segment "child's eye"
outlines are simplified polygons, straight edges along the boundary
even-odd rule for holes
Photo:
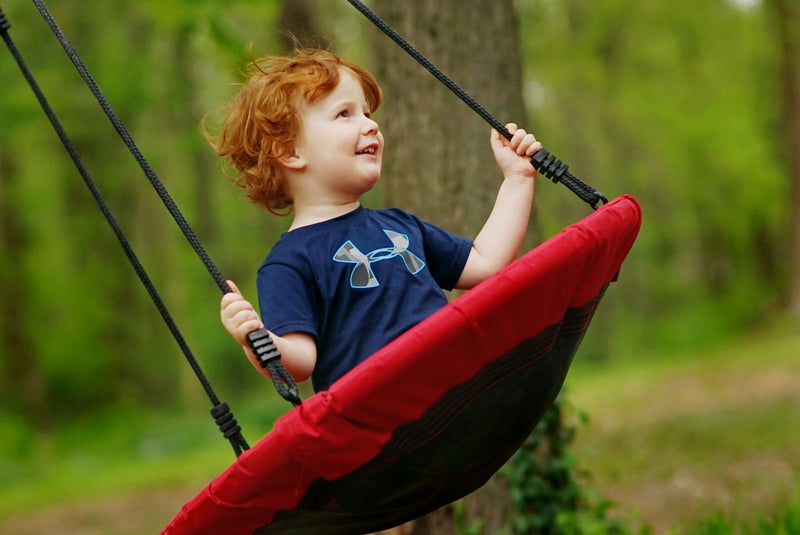
[[[345,109],[342,109],[337,115],[337,117],[348,117],[349,115],[349,110]]]

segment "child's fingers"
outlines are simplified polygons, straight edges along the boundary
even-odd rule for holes
[[[502,144],[507,141],[506,140],[499,132],[499,131],[495,129],[491,129],[491,142],[493,145],[497,145],[502,146]]]
[[[258,314],[247,301],[242,300],[233,303],[221,312],[221,319],[224,326],[238,341],[242,342],[247,333],[258,329],[263,326],[262,322]]]
[[[516,123],[507,123],[505,126],[506,131],[511,134],[511,138],[509,139],[500,134],[498,130],[494,129],[491,130],[491,141],[493,145],[499,148],[501,147],[510,146],[515,151],[521,140],[524,138],[525,132],[519,129]]]
[[[243,310],[254,310],[252,304],[243,297],[239,289],[233,281],[227,280],[226,282],[232,291],[224,294],[223,295],[220,302],[220,306],[222,313],[228,317],[232,317],[239,312]]]
[[[244,345],[247,333],[257,330],[263,326],[261,319],[251,303],[242,296],[240,290],[233,281],[228,280],[226,281],[231,291],[223,295],[220,302],[220,317],[224,327],[239,343]]]
[[[241,329],[243,325],[247,325],[256,324],[249,330],[253,330],[260,327],[260,317],[252,305],[247,301],[239,297],[239,299],[225,300],[221,303],[220,317],[223,323],[229,330],[236,329]]]
[[[229,309],[233,305],[237,303],[245,301],[241,294],[231,292],[223,295],[220,301],[220,308],[223,310]]]
[[[256,330],[260,329],[263,325],[259,319],[249,319],[239,324],[238,329],[241,335],[245,336],[249,333]]]
[[[222,307],[222,311],[226,317],[233,318],[241,313],[256,314],[253,305],[240,297],[239,299],[233,299],[223,302]]]
[[[233,292],[241,295],[241,292],[236,284],[231,280],[226,280],[226,283]]]
[[[520,160],[525,160],[531,157],[542,148],[542,144],[536,140],[535,136],[518,127],[515,123],[508,123],[505,128],[511,136],[508,140],[496,130],[492,130],[491,143],[497,162],[503,172],[519,172],[524,167],[524,174],[530,170],[525,166],[520,167]]]
[[[517,149],[517,153],[521,155],[528,156],[532,156],[536,152],[542,148],[542,144],[536,140],[532,134],[528,134],[522,141]]]
[[[524,155],[528,147],[534,140],[532,135],[526,133],[524,129],[518,129],[515,133],[511,141],[511,146],[515,151],[518,155]]]
[[[531,156],[542,147],[541,143],[537,141],[534,135],[526,132],[524,129],[516,129],[510,142],[511,148],[518,154],[522,156]]]
[[[509,123],[507,130],[513,135],[509,141],[510,146],[516,151],[521,144],[526,141],[526,139],[532,134],[528,134],[525,130],[521,128],[517,128],[513,123]]]

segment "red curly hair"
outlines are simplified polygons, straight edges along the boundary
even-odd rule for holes
[[[303,103],[312,104],[333,91],[338,84],[341,70],[348,69],[361,84],[371,113],[382,103],[382,92],[375,78],[365,69],[324,50],[304,49],[285,57],[267,56],[253,61],[246,72],[247,78],[239,93],[226,107],[227,115],[220,132],[211,143],[218,155],[224,157],[240,174],[233,182],[246,190],[251,201],[276,214],[285,215],[291,212],[293,202],[285,182],[277,159],[292,152],[302,124],[297,108]]]

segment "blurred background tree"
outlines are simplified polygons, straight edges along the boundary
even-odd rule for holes
[[[777,28],[776,32],[780,69],[778,74],[782,88],[782,97],[781,102],[784,112],[778,127],[784,138],[781,149],[789,184],[787,199],[790,202],[786,245],[788,262],[785,264],[787,272],[783,274],[785,282],[784,304],[796,315],[800,316],[800,4],[790,0],[768,0],[767,5],[771,12],[772,22]]]

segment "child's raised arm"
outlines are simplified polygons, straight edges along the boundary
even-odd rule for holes
[[[507,140],[495,130],[491,131],[491,145],[497,164],[505,177],[501,186],[492,211],[483,227],[475,239],[469,257],[456,287],[462,289],[471,288],[506,266],[516,257],[527,230],[533,198],[536,172],[529,158],[543,147],[533,136],[512,122],[505,126],[512,135],[512,140]]]
[[[227,282],[232,291],[223,295],[220,304],[220,317],[223,325],[228,332],[242,347],[252,365],[264,375],[269,377],[269,372],[261,366],[247,342],[247,334],[264,326],[258,314],[250,302],[245,299],[236,285],[229,279]],[[282,336],[278,336],[270,332],[270,336],[281,355],[281,363],[297,382],[302,382],[310,376],[316,364],[316,343],[310,335],[303,333],[289,333]]]

